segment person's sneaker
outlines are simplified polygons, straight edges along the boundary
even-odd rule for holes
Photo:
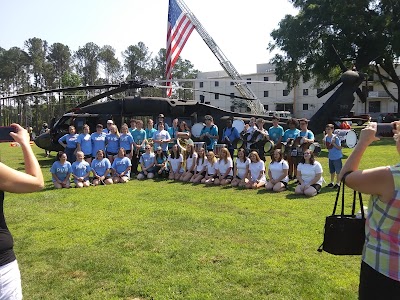
[[[339,184],[335,184],[333,188],[335,189],[339,189],[340,187],[340,185]]]
[[[334,184],[333,183],[329,183],[327,186],[327,187],[332,188],[334,187]]]

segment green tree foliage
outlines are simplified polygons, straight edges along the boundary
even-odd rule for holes
[[[400,54],[400,2],[391,0],[356,0],[352,1],[342,0],[329,1],[325,0],[291,0],[294,6],[300,10],[297,16],[288,15],[280,21],[279,28],[273,31],[271,35],[274,41],[268,46],[271,51],[277,49],[281,50],[282,54],[276,54],[272,61],[277,66],[276,73],[279,80],[287,81],[289,89],[297,84],[302,76],[305,82],[312,78],[316,80],[317,84],[324,82],[331,82],[337,79],[341,72],[332,45],[335,47],[349,69],[354,66],[359,70],[367,72],[374,72],[379,75],[381,83],[393,99],[397,101],[400,97],[389,92],[386,87],[386,82],[390,81],[397,85],[400,93],[400,80],[394,69]],[[384,71],[380,72],[379,66]]]
[[[123,53],[124,63],[124,67],[128,74],[128,79],[134,79],[138,78],[145,79],[149,73],[148,70],[150,63],[151,57],[151,53],[148,48],[143,42],[139,42],[137,45],[133,45],[129,46]]]
[[[84,85],[94,85],[98,76],[98,71],[99,57],[98,57],[100,49],[99,46],[92,42],[90,42],[81,47],[77,50],[74,55],[75,63],[75,67],[77,72],[81,77]]]
[[[50,46],[49,51],[47,58],[48,60],[51,64],[53,68],[58,85],[58,87],[61,87],[61,79],[63,75],[71,69],[71,52],[68,46],[61,43],[55,43]]]
[[[105,77],[105,83],[114,83],[118,82],[122,80],[122,68],[121,64],[115,55],[115,49],[109,45],[105,45],[100,49],[98,57],[99,57],[99,62],[103,69],[103,70]]]

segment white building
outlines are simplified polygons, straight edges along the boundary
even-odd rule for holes
[[[257,64],[257,73],[241,75],[244,80],[252,80],[247,83],[251,89],[256,95],[267,111],[291,111],[293,115],[298,118],[310,118],[325,102],[330,97],[334,91],[320,98],[316,96],[325,87],[315,87],[313,82],[300,83],[297,87],[289,91],[286,86],[286,82],[276,82],[276,78],[274,66],[265,62],[264,64]],[[225,71],[215,71],[211,72],[198,73],[197,79],[204,79],[204,81],[199,80],[195,84],[195,89],[200,90],[205,92],[196,91],[194,95],[195,100],[227,110],[244,112],[247,108],[235,106],[235,102],[238,103],[233,96],[241,96]],[[371,116],[376,117],[381,113],[392,113],[397,112],[397,102],[393,101],[384,90],[382,86],[379,82],[377,75],[373,78],[369,78],[360,88],[365,92],[365,86],[368,85],[368,97],[366,103],[362,103],[356,94],[354,104],[353,111],[357,114],[369,113]],[[393,84],[389,82],[388,89],[397,97],[397,87]],[[214,92],[219,94],[206,93],[206,91]]]

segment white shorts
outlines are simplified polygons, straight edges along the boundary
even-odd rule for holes
[[[21,278],[17,260],[0,267],[0,300],[22,300],[22,293]]]

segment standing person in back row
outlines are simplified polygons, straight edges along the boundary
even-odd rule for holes
[[[233,120],[230,116],[230,118],[228,118],[226,122],[226,126],[223,131],[222,136],[222,142],[226,144],[231,157],[232,159],[233,157],[235,148],[233,143],[236,139],[240,138],[240,134],[237,129],[233,126]]]
[[[284,133],[283,127],[279,125],[279,122],[280,120],[278,116],[274,115],[272,118],[272,124],[273,124],[269,129],[268,131],[270,139],[274,142],[274,146],[275,145],[281,144]]]
[[[10,134],[16,142],[20,144],[23,153],[24,161],[25,173],[13,169],[0,162],[0,253],[0,298],[5,300],[12,299],[18,300],[22,299],[22,289],[20,272],[13,248],[13,238],[7,226],[3,212],[4,192],[19,193],[27,193],[37,191],[43,189],[44,185],[43,177],[40,166],[33,152],[29,142],[29,136],[26,130],[18,124],[10,124],[16,128],[17,133],[11,132]]]
[[[333,188],[339,188],[339,181],[334,182],[335,176],[335,172],[338,177],[342,168],[342,156],[343,158],[341,143],[340,138],[336,135],[333,134],[334,128],[334,124],[327,124],[325,129],[326,133],[325,138],[324,136],[323,141],[328,150],[329,168],[330,173],[331,177],[331,182],[326,186]]]
[[[389,166],[383,166],[362,170],[359,167],[363,154],[373,142],[379,140],[376,136],[377,123],[371,122],[361,131],[359,141],[345,163],[339,176],[339,180],[345,176],[344,181],[347,186],[362,193],[371,195],[368,206],[368,212],[365,225],[365,242],[362,257],[359,288],[359,300],[376,299],[394,300],[400,298],[400,164]],[[400,153],[400,121],[391,123],[395,127],[394,136],[397,152]]]
[[[207,151],[213,151],[214,147],[217,143],[218,137],[219,139],[218,132],[218,127],[214,124],[212,115],[205,115],[204,119],[205,121],[205,125],[201,131],[200,135],[200,139],[205,140],[206,144]]]

